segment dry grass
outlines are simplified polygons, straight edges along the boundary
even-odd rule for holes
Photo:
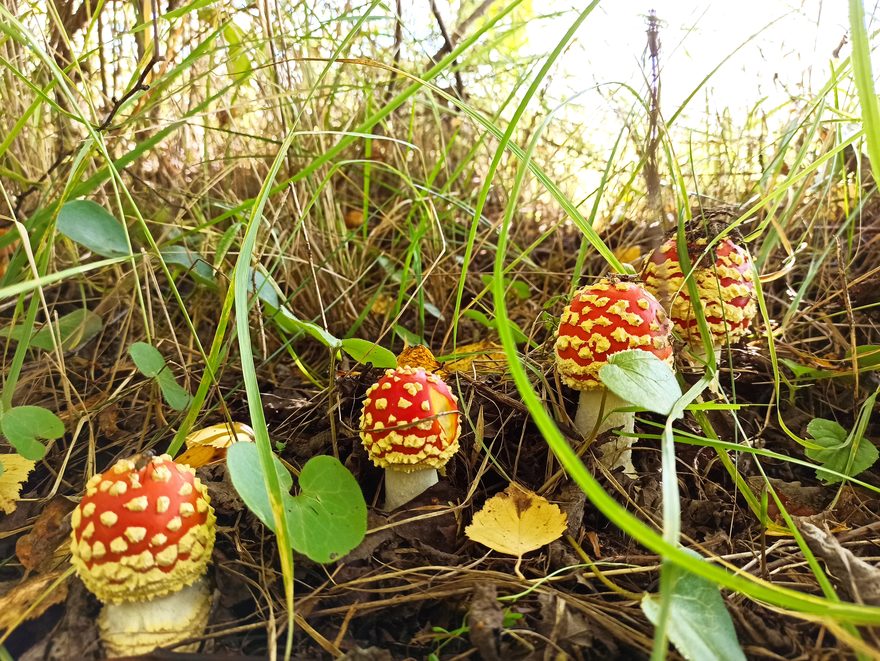
[[[433,82],[454,96],[454,66],[475,89],[458,106],[427,88],[362,132],[360,126],[410,81],[376,64],[397,61],[403,71],[423,72],[429,65],[419,45],[405,39],[401,60],[394,60],[393,20],[367,26],[342,55],[374,58],[327,65],[323,59],[346,38],[347,26],[299,3],[252,22],[239,45],[218,26],[253,13],[215,8],[160,25],[163,60],[100,136],[119,173],[111,177],[82,120],[99,125],[144,68],[150,30],[103,39],[112,20],[134,22],[127,6],[107,6],[98,19],[48,14],[36,4],[19,2],[17,16],[36,33],[76,94],[74,107],[61,93],[57,73],[9,32],[0,46],[3,107],[0,111],[0,221],[22,223],[31,235],[38,273],[54,273],[94,259],[51,229],[59,203],[83,195],[125,219],[142,259],[82,274],[39,289],[44,302],[25,293],[0,300],[4,326],[23,322],[35,300],[37,325],[84,306],[102,316],[103,332],[76,352],[24,352],[21,373],[7,381],[8,403],[41,405],[59,414],[68,429],[27,482],[24,502],[0,527],[6,589],[25,576],[12,545],[53,497],[76,499],[88,477],[122,455],[165,449],[184,417],[165,406],[156,387],[133,367],[125,351],[135,341],[153,341],[190,393],[201,382],[247,219],[284,134],[301,130],[268,197],[253,258],[278,284],[291,311],[341,337],[365,337],[394,351],[419,340],[449,358],[459,346],[497,337],[471,311],[495,318],[489,285],[501,221],[519,160],[505,155],[478,220],[479,191],[499,141],[473,118],[478,113],[503,126],[521,82],[517,61],[494,69],[491,84],[480,78],[493,50],[482,40]],[[728,117],[714,136],[672,126],[664,143],[670,179],[701,195],[684,199],[665,187],[660,209],[648,207],[640,174],[645,114],[621,108],[624,147],[613,155],[600,191],[582,201],[573,170],[605,171],[607,158],[565,117],[550,127],[534,158],[587,217],[597,195],[596,221],[607,246],[644,255],[657,245],[662,228],[692,205],[737,204],[764,282],[767,316],[725,359],[720,383],[739,411],[710,410],[681,422],[682,435],[741,444],[744,453],[729,453],[736,471],[759,497],[769,475],[793,514],[825,512],[830,522],[850,529],[844,546],[877,562],[878,469],[859,475],[866,486],[822,487],[811,470],[784,458],[804,459],[803,447],[781,429],[780,419],[800,438],[809,419],[824,416],[852,428],[861,402],[878,386],[876,349],[856,363],[852,347],[880,347],[880,209],[863,160],[844,144],[834,122],[855,103],[842,73],[823,97],[789,111],[788,133],[766,136],[757,114],[736,127]],[[564,477],[509,377],[478,363],[452,377],[466,416],[465,435],[444,483],[405,514],[371,513],[367,539],[353,554],[328,567],[297,557],[295,659],[320,658],[371,646],[388,649],[392,657],[490,658],[490,652],[518,658],[648,656],[655,633],[638,606],[642,593],[657,590],[660,562],[610,522]],[[376,373],[306,337],[286,334],[255,304],[248,320],[269,434],[281,457],[295,469],[316,454],[336,454],[356,476],[369,503],[377,501],[381,477],[361,449],[355,427],[362,395]],[[511,318],[530,341],[519,346],[533,386],[590,468],[596,463],[566,421],[575,403],[555,379],[551,358],[554,322],[573,286],[607,272],[607,264],[536,178],[528,178],[520,196],[505,258],[506,276],[528,293],[508,296]],[[243,507],[221,465],[203,469],[221,524],[215,560],[219,595],[205,649],[218,653],[264,656],[283,640],[287,620],[282,575],[274,537]],[[718,563],[812,594],[821,594],[815,574],[791,537],[771,538],[714,451],[699,443],[677,445],[684,541]],[[476,507],[512,479],[561,503],[571,522],[568,536],[524,560],[521,581],[509,561],[465,540],[462,531]],[[846,657],[843,626],[765,607],[741,593],[726,593],[740,641],[750,659]],[[636,459],[640,480],[600,475],[606,490],[640,518],[660,528],[661,491],[656,416],[644,415]],[[5,641],[12,654],[24,654],[36,637],[55,637],[86,657],[96,655],[96,634],[87,619],[97,606],[72,582],[67,609],[25,623]],[[248,418],[247,401],[235,338],[229,333],[197,425]],[[159,246],[185,245],[208,265],[216,288],[203,287],[181,266],[168,278],[146,234]],[[542,100],[521,122],[513,141],[525,147],[545,109]],[[0,288],[34,277],[18,249]],[[491,637],[481,630],[506,608],[522,616]],[[671,151],[685,133],[706,141],[687,158]],[[12,376],[17,344],[4,343],[4,374]],[[503,21],[491,34],[500,41],[514,29]],[[878,649],[877,633],[862,629],[864,644]],[[472,261],[461,272],[473,221]],[[460,277],[463,316],[454,316]],[[786,360],[814,371],[794,374]]]

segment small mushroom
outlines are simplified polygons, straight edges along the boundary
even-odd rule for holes
[[[384,376],[366,391],[360,423],[362,442],[375,466],[385,469],[385,510],[393,510],[413,499],[438,481],[437,469],[442,469],[457,450],[461,424],[456,398],[445,382],[436,375],[420,367],[403,367],[387,370]]]
[[[692,233],[688,244],[688,254],[693,267],[693,278],[697,288],[717,363],[723,346],[736,341],[746,334],[757,312],[752,261],[748,250],[728,238],[721,239],[709,252],[709,262],[703,254],[708,244],[708,238]],[[667,307],[675,331],[687,345],[690,363],[705,363],[707,356],[701,337],[696,316],[677,251],[676,239],[672,236],[648,257],[642,272],[646,287],[660,300],[668,301]]]
[[[625,434],[600,446],[600,460],[610,471],[621,467],[628,476],[636,474],[631,459],[631,447],[633,443],[634,417],[633,412],[611,412],[629,404],[605,388],[599,378],[599,371],[612,354],[634,348],[650,352],[662,360],[672,363],[672,349],[669,337],[670,324],[660,303],[637,282],[620,276],[602,279],[577,291],[562,313],[555,345],[558,372],[562,382],[580,392],[578,407],[574,422],[577,429],[587,438],[621,426]]]
[[[215,517],[206,489],[189,466],[177,464],[167,455],[145,459],[123,459],[87,482],[85,495],[72,514],[71,552],[74,569],[87,587],[104,603],[98,622],[102,642],[110,656],[134,656],[201,635],[207,622],[210,608],[210,591],[203,577],[211,557],[215,538]],[[198,644],[177,648],[181,651],[195,651]]]

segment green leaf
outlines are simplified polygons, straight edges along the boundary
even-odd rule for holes
[[[155,347],[143,342],[135,342],[129,349],[129,353],[139,371],[148,378],[155,378],[166,401],[172,409],[180,411],[186,409],[190,404],[191,396],[183,387],[178,384],[161,353]]]
[[[732,621],[718,589],[714,584],[687,571],[670,564],[668,570],[674,574],[670,579],[671,591],[670,611],[667,625],[668,636],[681,655],[690,661],[745,661],[745,657],[739,645]],[[660,595],[650,594],[642,598],[641,607],[648,620],[657,625],[660,614]]]
[[[157,378],[157,382],[164,398],[170,407],[177,411],[182,411],[187,409],[191,402],[192,398],[189,392],[178,383],[169,368],[159,373]]]
[[[334,561],[357,546],[362,540],[366,532],[367,516],[366,504],[355,478],[337,459],[327,456],[312,457],[305,465],[299,476],[300,495],[292,496],[289,492],[293,482],[291,476],[277,457],[273,455],[273,462],[283,494],[282,499],[294,549],[315,561],[325,563]],[[227,451],[227,465],[234,487],[250,510],[269,528],[274,531],[274,522],[256,445],[249,443],[235,443]]]
[[[207,7],[218,1],[216,0],[194,0],[194,1],[161,15],[161,18],[168,21],[181,17],[193,11]]]
[[[634,405],[664,415],[669,415],[675,403],[682,395],[681,389],[673,371],[669,366],[650,352],[637,349],[633,349],[610,355],[607,364],[600,369],[599,376],[604,385],[621,398]]]
[[[62,351],[70,351],[80,348],[101,332],[103,325],[102,317],[86,308],[81,308],[58,318],[57,329],[60,338]],[[54,348],[51,335],[52,329],[47,326],[35,333],[29,345],[47,350]]]
[[[18,452],[27,459],[35,461],[40,459],[46,454],[46,447],[37,439],[57,439],[64,435],[65,429],[63,422],[52,412],[42,407],[36,406],[17,406],[7,410],[0,419],[0,428],[7,439]]]
[[[187,273],[199,284],[213,290],[217,290],[217,284],[214,278],[214,271],[208,262],[198,253],[183,245],[175,244],[162,249],[161,255],[166,264],[174,264],[185,268]]]
[[[166,368],[166,363],[164,358],[160,352],[154,347],[147,343],[141,342],[135,342],[129,349],[129,353],[139,371],[145,376],[149,378],[156,378],[162,370]]]
[[[310,459],[305,465],[299,476],[300,494],[292,499],[287,513],[294,549],[315,561],[325,563],[333,561],[355,548],[365,537],[367,522],[367,508],[360,487],[352,474],[333,456],[317,456]]]
[[[223,28],[223,36],[228,46],[228,58],[226,62],[227,73],[232,79],[240,80],[249,74],[252,70],[251,62],[247,55],[246,50],[242,43],[246,41],[246,37],[238,26],[231,22]]]
[[[227,452],[227,467],[234,487],[246,505],[260,520],[267,527],[274,532],[274,521],[267,490],[261,469],[257,446],[253,443],[241,442],[231,445]],[[292,477],[277,457],[273,453],[273,464],[278,477],[279,484],[286,497],[290,498],[289,491],[292,486]]]
[[[283,305],[279,287],[271,277],[259,270],[252,270],[249,289],[263,304],[268,317],[274,321],[281,329],[291,334],[306,333],[326,346],[336,349],[341,348],[341,341],[333,335],[315,323],[301,320]]]
[[[528,299],[531,295],[531,289],[528,283],[522,280],[515,279],[503,278],[503,284],[504,288],[509,290],[521,301]],[[485,286],[491,286],[493,280],[493,276],[489,274],[484,274],[480,277]]]
[[[871,467],[878,460],[878,449],[870,440],[859,435],[850,435],[844,427],[831,420],[816,418],[807,425],[807,432],[817,445],[821,445],[823,449],[806,449],[805,453],[811,459],[819,463],[825,468],[847,476],[855,476]],[[817,473],[817,478],[829,483],[841,482],[844,478],[820,469]],[[854,442],[858,444],[851,465],[849,465]]]
[[[81,308],[58,318],[57,329],[60,335],[61,347],[62,351],[71,351],[79,348],[84,345],[102,330],[103,324],[101,317],[85,308]],[[47,325],[32,335],[28,346],[50,351],[54,348],[50,327]],[[12,327],[0,329],[0,337],[7,337],[16,341],[21,342],[26,335],[24,324]]]
[[[474,320],[481,324],[487,328],[497,331],[498,323],[496,319],[491,319],[485,314],[477,310],[469,309],[464,311],[463,316]],[[528,338],[522,331],[516,323],[510,320],[506,321],[514,336],[514,340],[516,344],[528,343]]]
[[[371,364],[375,367],[380,368],[397,368],[397,357],[389,350],[375,343],[359,338],[349,338],[341,340],[341,349],[358,362],[362,364]]]
[[[130,255],[126,230],[120,222],[97,203],[87,200],[74,200],[63,205],[58,215],[56,227],[59,232],[73,241],[104,257],[113,257]]]

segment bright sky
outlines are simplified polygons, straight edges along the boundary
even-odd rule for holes
[[[720,2],[701,2],[628,0],[624,2],[607,1],[600,3],[578,34],[576,46],[568,53],[562,66],[569,74],[568,84],[575,88],[618,79],[643,88],[641,65],[646,43],[645,31],[648,12],[653,8],[661,22],[661,53],[663,106],[668,109],[676,109],[705,75],[741,45],[746,44],[709,82],[710,102],[718,109],[745,110],[761,98],[768,97],[769,107],[789,100],[789,93],[796,95],[821,86],[827,79],[833,52],[848,29],[847,3],[842,0],[807,0],[800,2],[777,0],[744,0]],[[554,41],[563,34],[568,25],[545,22],[530,33],[530,42]],[[846,47],[841,51],[844,58],[849,52]]]

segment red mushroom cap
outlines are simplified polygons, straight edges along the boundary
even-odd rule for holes
[[[423,368],[404,367],[387,371],[384,376],[366,391],[360,424],[362,442],[375,466],[409,472],[430,468],[442,468],[457,450],[461,424],[456,398],[442,379]]]
[[[733,342],[745,335],[757,311],[752,263],[749,252],[726,237],[714,246],[714,263],[705,266],[705,259],[693,269],[693,277],[699,292],[708,328],[712,336],[714,346],[718,347],[728,341]],[[689,344],[695,346],[701,343],[698,325],[679,260],[675,238],[664,242],[647,260],[642,275],[648,289],[662,300],[672,297],[669,306],[671,320],[677,333]],[[698,238],[688,245],[689,259],[695,264],[701,256],[709,242],[704,238]]]
[[[638,283],[624,280],[605,278],[576,292],[562,314],[555,344],[558,372],[563,383],[577,390],[586,390],[602,386],[597,373],[612,354],[629,349],[645,350],[668,362],[672,361],[672,349],[669,337],[670,324],[662,307],[656,299]]]
[[[189,466],[176,464],[167,454],[149,459],[141,468],[132,459],[122,459],[108,470],[91,478],[86,485],[86,494],[73,512],[71,542],[72,564],[88,589],[104,602],[115,603],[146,600],[177,591],[191,584],[204,573],[211,556],[215,537],[215,517],[206,489]]]

